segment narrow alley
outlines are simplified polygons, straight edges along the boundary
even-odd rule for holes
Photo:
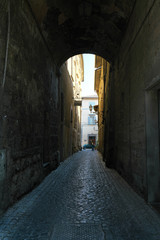
[[[86,150],[75,154],[62,163],[55,171],[51,172],[40,185],[14,205],[0,218],[0,240],[45,240],[49,239],[54,240],[160,240],[160,217],[156,211],[146,204],[144,200],[135,193],[131,188],[118,174],[115,170],[107,169],[104,165],[101,156],[98,151]]]

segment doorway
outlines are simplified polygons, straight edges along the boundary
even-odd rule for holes
[[[88,144],[92,144],[92,142],[95,146],[96,144],[96,136],[95,135],[91,135],[91,137],[89,134],[88,140]]]

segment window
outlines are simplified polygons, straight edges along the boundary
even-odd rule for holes
[[[95,104],[94,100],[93,102],[89,102],[89,107],[90,105],[94,106]]]
[[[96,123],[96,116],[94,115],[92,116],[88,116],[88,124],[91,125],[95,125]]]
[[[95,146],[96,142],[96,136],[94,135],[90,136],[88,136],[88,143],[91,144],[93,143]]]

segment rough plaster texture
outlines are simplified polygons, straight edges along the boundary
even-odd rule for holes
[[[61,94],[63,94],[63,101],[61,98],[61,105],[63,108],[63,116],[61,119],[61,140],[60,138],[61,144],[61,160],[63,160],[72,154],[72,130],[73,124],[71,120],[71,111],[73,108],[73,87],[70,75],[69,74],[65,62],[61,67]]]
[[[160,177],[159,172],[160,168],[158,163],[156,164],[157,160],[159,163],[159,157],[155,159],[154,154],[155,148],[150,149],[150,154],[152,155],[152,159],[146,154],[146,150],[149,146],[146,141],[148,134],[147,130],[145,126],[147,119],[147,113],[145,109],[147,103],[145,99],[146,88],[156,76],[160,74],[160,70],[159,66],[160,62],[160,50],[159,52],[160,44],[158,37],[159,35],[159,11],[160,7],[159,2],[155,1],[142,2],[138,1],[136,4],[121,46],[120,52],[115,65],[115,74],[114,89],[115,95],[114,99],[115,115],[115,138],[116,168],[125,176],[132,181],[143,194],[146,194],[148,189],[148,201],[160,201],[160,191],[159,193],[160,186],[158,182]],[[148,171],[147,166],[151,167],[152,164],[152,171]],[[154,137],[149,138],[150,144],[154,138]],[[158,114],[155,114],[151,116],[158,118]],[[148,124],[148,129],[152,126]],[[150,165],[148,162],[154,162]],[[155,181],[152,181],[154,175]],[[155,163],[158,168],[154,167]],[[155,98],[157,93],[155,91]]]
[[[62,65],[60,69],[61,75],[60,79],[61,83],[61,126],[60,141],[61,157],[61,161],[65,159],[73,153],[79,151],[77,150],[80,150],[81,143],[80,145],[81,133],[80,125],[81,113],[81,106],[75,105],[76,101],[81,101],[81,82],[83,79],[83,59],[82,55],[79,55],[72,57]]]

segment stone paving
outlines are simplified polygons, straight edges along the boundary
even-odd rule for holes
[[[97,151],[86,150],[75,154],[66,160],[41,183],[38,187],[28,194],[6,212],[0,220],[0,240],[160,240],[160,215],[155,211],[140,198],[120,176],[113,170],[105,168],[100,155]]]

